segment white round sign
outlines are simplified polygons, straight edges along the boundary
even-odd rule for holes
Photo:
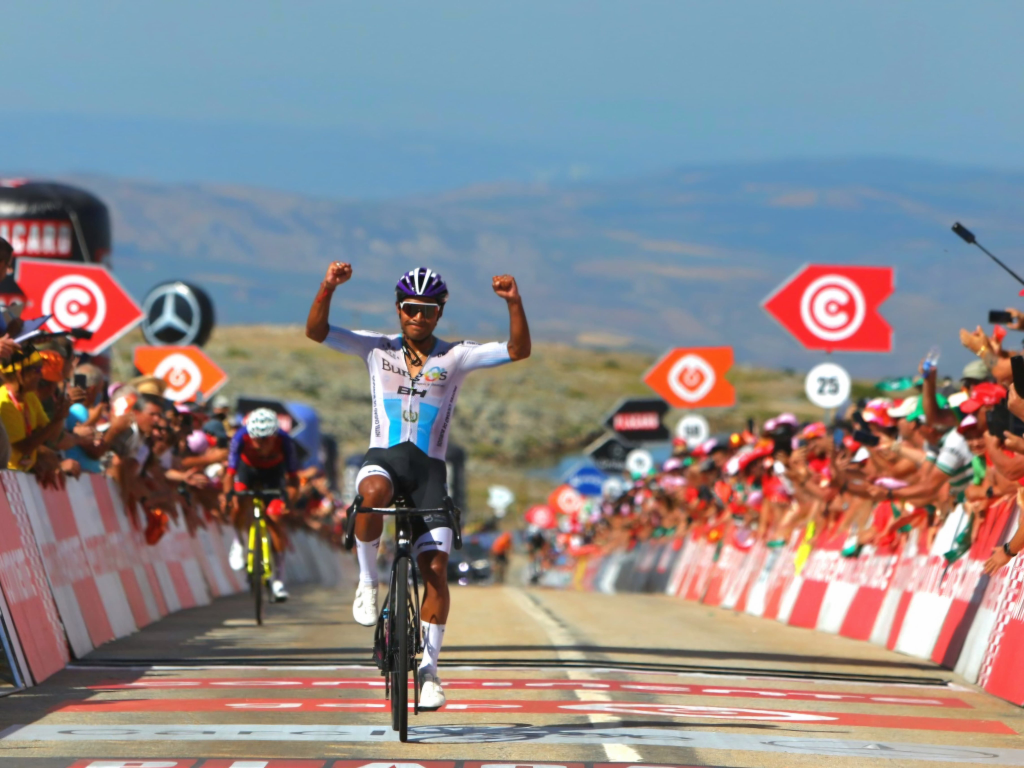
[[[643,449],[637,449],[630,452],[626,458],[626,468],[633,476],[640,477],[644,477],[653,469],[654,465],[653,458],[649,452]]]
[[[693,448],[705,441],[709,437],[710,431],[708,421],[702,416],[694,414],[683,417],[677,424],[675,430],[675,437],[685,441],[688,447]]]
[[[494,510],[496,517],[503,518],[508,509],[515,500],[515,496],[511,490],[504,486],[496,485],[489,487],[487,505]]]
[[[816,366],[809,372],[805,381],[805,391],[808,398],[814,405],[824,409],[833,409],[847,401],[850,395],[851,387],[851,379],[845,369],[834,363],[823,363]]]
[[[622,495],[625,491],[627,486],[624,480],[620,477],[614,475],[607,478],[602,484],[602,495],[606,498],[616,498]]]

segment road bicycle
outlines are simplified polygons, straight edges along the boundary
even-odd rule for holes
[[[362,506],[362,496],[357,496],[348,512],[344,542],[346,549],[351,550],[355,541],[354,531],[356,515],[374,513],[395,516],[396,550],[391,568],[388,596],[378,618],[374,642],[374,659],[385,680],[385,697],[391,701],[392,730],[398,731],[401,743],[407,741],[409,705],[408,698],[410,670],[413,676],[414,714],[419,714],[419,680],[417,658],[423,649],[420,626],[420,599],[417,574],[411,555],[412,541],[411,518],[436,514],[446,515],[453,531],[453,544],[456,551],[462,548],[460,521],[461,514],[450,497],[444,496],[441,509],[422,509],[411,507],[405,497],[397,496],[392,508],[370,508]]]
[[[263,625],[263,612],[264,590],[272,597],[271,585],[273,578],[273,560],[271,550],[271,541],[268,531],[266,511],[268,499],[279,499],[283,497],[281,490],[245,490],[233,492],[235,496],[252,498],[252,520],[249,527],[246,567],[254,602],[257,625]]]

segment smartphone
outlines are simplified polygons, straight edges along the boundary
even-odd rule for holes
[[[85,374],[75,373],[73,379],[73,386],[77,388],[83,389],[87,389],[87,377]]]
[[[989,310],[988,322],[992,324],[1008,324],[1014,322],[1013,314],[1005,310]]]
[[[857,442],[864,446],[871,447],[877,447],[880,442],[880,437],[869,431],[863,430],[856,430],[853,434],[853,439]]]
[[[1017,355],[1010,358],[1013,378],[1013,385],[1018,396],[1024,398],[1024,356]]]
[[[1005,432],[1009,430],[1010,426],[1010,413],[1005,402],[1001,402],[990,408],[986,415],[987,425],[988,432],[996,437],[1002,437]]]

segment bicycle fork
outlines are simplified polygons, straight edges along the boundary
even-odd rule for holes
[[[250,574],[255,572],[254,555],[259,549],[263,564],[263,581],[270,581],[272,574],[272,560],[270,550],[270,540],[265,519],[260,515],[259,511],[254,509],[255,518],[249,530],[249,536],[247,560],[247,569]],[[259,545],[255,538],[259,535]]]

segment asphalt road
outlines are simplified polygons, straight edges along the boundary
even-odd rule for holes
[[[287,605],[272,606],[263,628],[254,627],[248,596],[238,596],[172,616],[128,638],[107,645],[40,686],[0,700],[0,765],[33,768],[352,768],[369,764],[459,768],[550,763],[578,768],[606,763],[670,766],[927,766],[975,764],[1024,766],[1023,711],[964,684],[946,670],[866,644],[658,596],[580,594],[501,587],[457,588],[440,668],[450,702],[444,710],[411,718],[410,743],[401,745],[392,731],[380,677],[368,661],[372,632],[353,623],[350,610],[351,590],[299,589]]]

